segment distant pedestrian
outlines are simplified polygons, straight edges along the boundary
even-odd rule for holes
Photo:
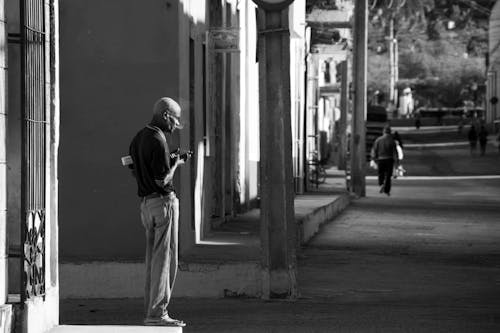
[[[399,133],[397,132],[399,131],[395,131],[393,135],[394,140],[396,140],[400,147],[403,148],[404,146],[403,147],[403,142],[401,137]]]
[[[500,152],[500,130],[497,137],[497,142],[499,154]]]
[[[420,112],[417,112],[415,116],[415,126],[417,130],[419,130],[421,126],[421,117]]]
[[[403,146],[402,140],[400,135],[397,130],[393,133],[393,137],[395,141],[396,145],[398,161],[394,163],[394,167],[393,176],[395,179],[399,176],[404,176],[405,171],[406,171],[403,167],[402,163],[401,163],[404,157]]]
[[[484,156],[485,154],[486,147],[487,143],[488,131],[487,131],[485,126],[483,125],[481,125],[478,135],[480,147],[481,156]]]
[[[383,132],[383,135],[377,138],[374,143],[371,152],[372,161],[376,161],[378,168],[378,181],[380,188],[380,193],[384,193],[390,196],[391,186],[391,180],[394,166],[398,161],[396,143],[391,133],[391,129],[389,125],[385,125]]]
[[[402,162],[404,158],[404,154],[403,149],[399,141],[395,139],[397,154],[397,159],[394,164],[394,167],[393,176],[396,180],[397,177],[403,177],[406,172],[402,164]]]
[[[465,114],[462,114],[459,120],[458,129],[458,133],[461,134],[462,134],[463,128],[465,124]]]
[[[468,138],[470,145],[470,149],[471,155],[476,151],[477,147],[477,143],[478,137],[475,126],[472,124],[470,127],[468,134]]]

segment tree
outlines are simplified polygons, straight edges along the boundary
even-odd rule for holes
[[[460,92],[473,82],[484,82],[485,66],[484,55],[487,51],[487,41],[488,17],[486,13],[494,4],[494,0],[471,1],[465,0],[370,0],[370,12],[369,45],[372,68],[369,69],[369,89],[377,90],[384,86],[389,87],[390,77],[390,66],[373,64],[374,60],[379,62],[382,55],[389,59],[390,47],[391,34],[389,30],[391,19],[394,26],[394,36],[398,45],[399,75],[398,79],[402,82],[419,82],[416,94],[420,94],[425,99],[441,105],[454,105],[461,97]]]

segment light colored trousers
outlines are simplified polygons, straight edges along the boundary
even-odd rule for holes
[[[147,199],[143,199],[141,203],[141,218],[146,234],[146,255],[145,259],[146,265],[145,298],[145,312],[146,318],[158,318],[168,315],[167,310],[176,276],[178,265],[178,231],[179,201],[175,194],[173,192],[162,197]]]

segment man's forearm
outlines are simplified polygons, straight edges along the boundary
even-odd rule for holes
[[[167,184],[172,181],[176,170],[178,166],[178,165],[176,162],[169,170],[169,171],[162,180],[156,180],[157,185],[161,187],[163,187]]]

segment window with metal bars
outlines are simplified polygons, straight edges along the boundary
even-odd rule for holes
[[[21,42],[21,52],[22,56],[21,65],[22,99],[21,103],[22,125],[22,167],[21,206],[23,217],[21,233],[21,241],[23,253],[21,257],[23,270],[21,276],[22,287],[21,296],[23,301],[33,296],[45,296],[45,207],[46,139],[46,94],[45,75],[46,67],[45,56],[46,52],[45,13],[44,0],[20,0]]]

